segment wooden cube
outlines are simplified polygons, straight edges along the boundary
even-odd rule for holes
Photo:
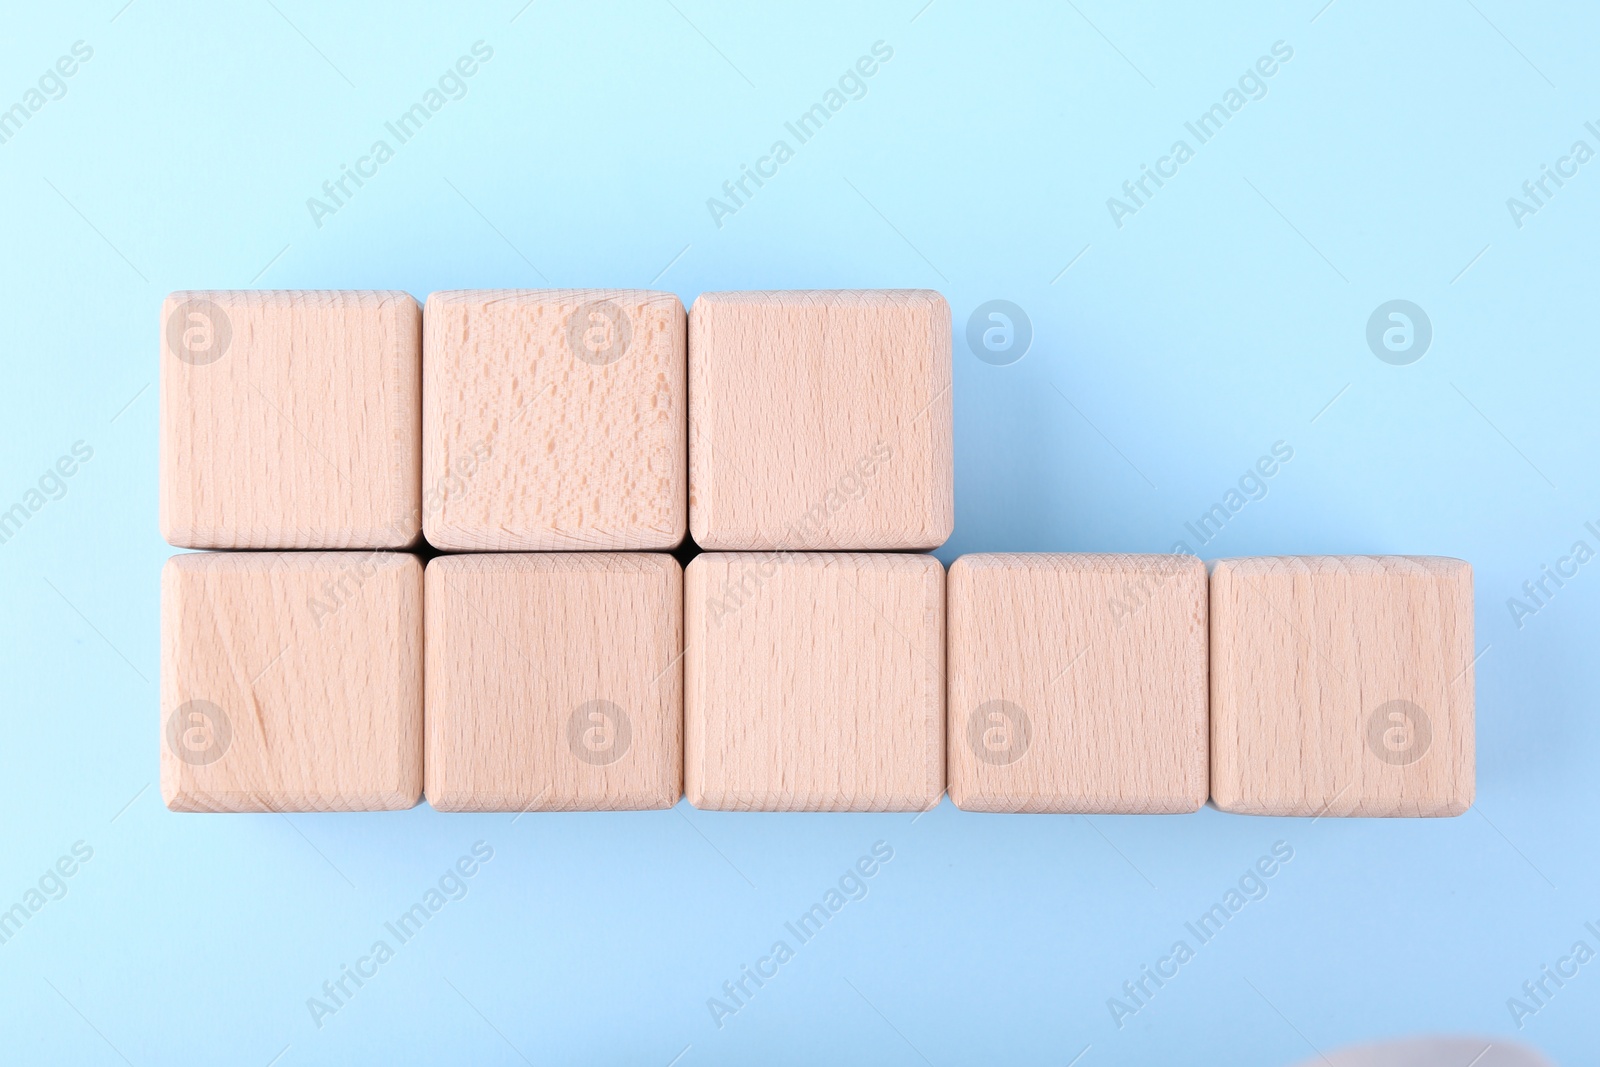
[[[431,545],[454,550],[522,551],[671,549],[682,541],[687,525],[685,311],[671,293],[624,290],[479,290],[432,293],[425,311],[424,530]]]
[[[176,291],[164,302],[161,319],[160,526],[169,544],[193,548],[396,548],[411,545],[420,533],[421,313],[416,301],[405,292]]]
[[[945,299],[935,291],[824,291],[702,293],[690,313],[690,526],[695,543],[706,549],[930,549],[948,540],[954,521],[950,311]]]
[[[564,553],[459,555],[436,558],[427,567],[426,797],[442,811],[484,811],[656,809],[672,807],[682,796],[682,568],[671,555],[657,554]]]
[[[695,557],[686,571],[685,778],[687,796],[696,807],[725,810],[916,811],[936,806],[944,790],[944,569],[932,556],[880,554],[708,554]]]
[[[1267,815],[1446,816],[1463,813],[1474,796],[1474,623],[1471,567],[1460,559],[1398,556],[1321,556],[1235,559],[1215,562],[1211,575],[1211,659],[1212,799],[1222,811]]]
[[[347,811],[401,809],[417,804],[422,787],[422,568],[415,556],[386,552],[251,553],[187,553],[169,558],[162,575],[161,788],[168,807],[177,811]]]
[[[1175,813],[1199,810],[1208,795],[1206,571],[1192,555],[988,554],[959,557],[949,571],[949,788],[953,804],[965,810],[994,812]]]

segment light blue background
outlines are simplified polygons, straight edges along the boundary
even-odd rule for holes
[[[94,56],[0,151],[4,395],[0,507],[10,506],[80,439],[95,455],[0,551],[4,907],[81,839],[94,855],[0,952],[0,1046],[14,1062],[97,1063],[683,1063],[1285,1063],[1361,1039],[1429,1031],[1517,1034],[1565,1064],[1590,1061],[1600,1043],[1600,961],[1590,963],[1517,1032],[1505,1002],[1600,921],[1595,628],[1600,619],[1600,563],[1591,563],[1519,629],[1505,603],[1597,521],[1596,161],[1517,228],[1505,202],[1600,120],[1592,8],[1489,0],[1179,5],[934,3],[742,5],[676,0],[596,8],[556,0],[359,12],[294,0],[233,6],[113,0],[81,7],[7,4],[0,53],[0,106],[10,106],[79,39]],[[956,535],[940,556],[995,549],[1163,551],[1279,439],[1295,457],[1201,555],[1351,552],[1457,554],[1477,568],[1478,805],[1453,821],[978,816],[758,816],[694,812],[587,815],[182,816],[161,807],[157,778],[158,573],[168,550],[156,532],[157,307],[167,290],[190,287],[434,289],[551,284],[672,289],[934,287],[955,314]],[[895,849],[864,900],[850,905],[719,1031],[705,1005],[878,839]],[[319,1030],[305,1003],[480,838],[495,856],[454,901]],[[1295,859],[1120,1031],[1105,1004],[1279,839]],[[494,57],[345,207],[316,227],[304,203],[480,39]],[[1294,59],[1136,215],[1114,226],[1105,203],[1280,39]],[[705,203],[880,39],[894,58],[738,213],[715,226]],[[1380,363],[1363,340],[1368,314],[1394,297],[1421,304],[1435,328],[1431,350],[1410,367]],[[1011,367],[980,363],[961,340],[971,309],[995,297],[1027,309],[1033,349]]]

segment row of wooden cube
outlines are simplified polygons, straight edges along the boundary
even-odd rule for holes
[[[163,581],[163,797],[177,810],[351,810],[411,807],[422,792],[440,810],[591,810],[671,807],[685,791],[695,807],[732,810],[910,811],[930,809],[948,789],[958,808],[995,812],[1178,813],[1212,802],[1224,811],[1287,815],[1452,815],[1470,806],[1474,787],[1472,572],[1463,561],[1428,557],[1270,557],[1203,563],[1189,556],[1002,554],[960,557],[947,572],[933,556],[904,554],[704,553],[683,570],[671,555],[594,553],[454,555],[421,562],[406,553],[191,553],[169,559]]]
[[[689,314],[671,293],[624,290],[482,290],[433,293],[423,309],[405,292],[191,291],[168,296],[162,311],[160,520],[164,538],[179,547],[235,549],[407,548],[422,534],[437,548],[473,551],[664,550],[678,546],[689,528],[702,549],[930,549],[944,543],[954,525],[950,313],[943,296],[931,291],[735,292],[702,294]]]

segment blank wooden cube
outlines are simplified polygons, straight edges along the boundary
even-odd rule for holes
[[[432,293],[425,313],[424,524],[427,540],[436,547],[460,550],[518,551],[671,549],[682,541],[687,525],[685,311],[671,293],[625,290],[476,290]]]
[[[1218,560],[1211,573],[1211,657],[1212,799],[1221,811],[1269,815],[1438,816],[1459,815],[1471,805],[1474,792],[1473,596],[1470,564],[1451,558],[1398,556],[1315,556]]]
[[[446,811],[483,811],[656,809],[674,806],[682,795],[682,568],[672,556],[659,554],[562,553],[461,555],[435,558],[427,566],[426,796],[433,807]]]
[[[168,807],[177,811],[354,811],[410,808],[419,800],[422,783],[422,566],[412,555],[383,552],[250,553],[186,553],[169,558],[162,575],[161,786]]]
[[[194,548],[400,548],[414,543],[420,531],[421,313],[416,301],[405,292],[176,291],[164,302],[161,319],[160,526],[169,544]]]
[[[695,543],[707,549],[930,549],[948,540],[954,521],[950,311],[944,297],[929,290],[722,292],[701,294],[690,313],[690,526]]]
[[[697,556],[686,569],[685,778],[687,796],[695,807],[726,810],[909,811],[931,809],[944,792],[944,569],[933,556],[880,554],[707,554]]]
[[[993,812],[1172,813],[1198,811],[1208,793],[1206,575],[1204,565],[1192,556],[1087,554],[985,554],[959,557],[949,571],[949,788],[953,804],[965,810]]]

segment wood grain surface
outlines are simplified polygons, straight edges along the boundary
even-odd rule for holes
[[[1474,672],[1472,572],[1460,559],[1410,556],[1310,556],[1218,560],[1211,570],[1212,801],[1223,811],[1268,815],[1447,816],[1465,812],[1474,796]]]
[[[773,554],[706,553],[695,557],[685,572],[685,779],[687,796],[697,808],[774,811],[921,811],[936,805],[944,792],[944,569],[933,556],[861,553]]]
[[[460,555],[435,558],[427,566],[426,796],[431,805],[442,811],[605,810],[671,808],[682,796],[682,568],[672,556],[660,554],[557,553]]]
[[[680,300],[670,293],[629,290],[476,290],[432,293],[425,304],[423,525],[431,545],[454,550],[522,551],[671,549],[682,541],[687,525],[685,314]]]
[[[181,547],[251,549],[408,547],[420,533],[421,313],[416,301],[405,292],[196,291],[171,293],[162,306],[160,352],[160,527],[167,542]]]
[[[1206,572],[1201,561],[1189,555],[1015,554],[966,555],[953,562],[948,575],[949,786],[952,802],[961,809],[987,812],[1173,813],[1197,811],[1208,796]]]
[[[411,808],[419,799],[422,783],[422,566],[411,554],[364,552],[198,553],[171,556],[162,574],[161,790],[168,807],[177,811],[355,811]]]
[[[690,313],[690,526],[695,542],[704,549],[930,549],[948,540],[954,521],[950,310],[940,293],[922,290],[861,290],[855,291],[719,292],[701,294]]]

